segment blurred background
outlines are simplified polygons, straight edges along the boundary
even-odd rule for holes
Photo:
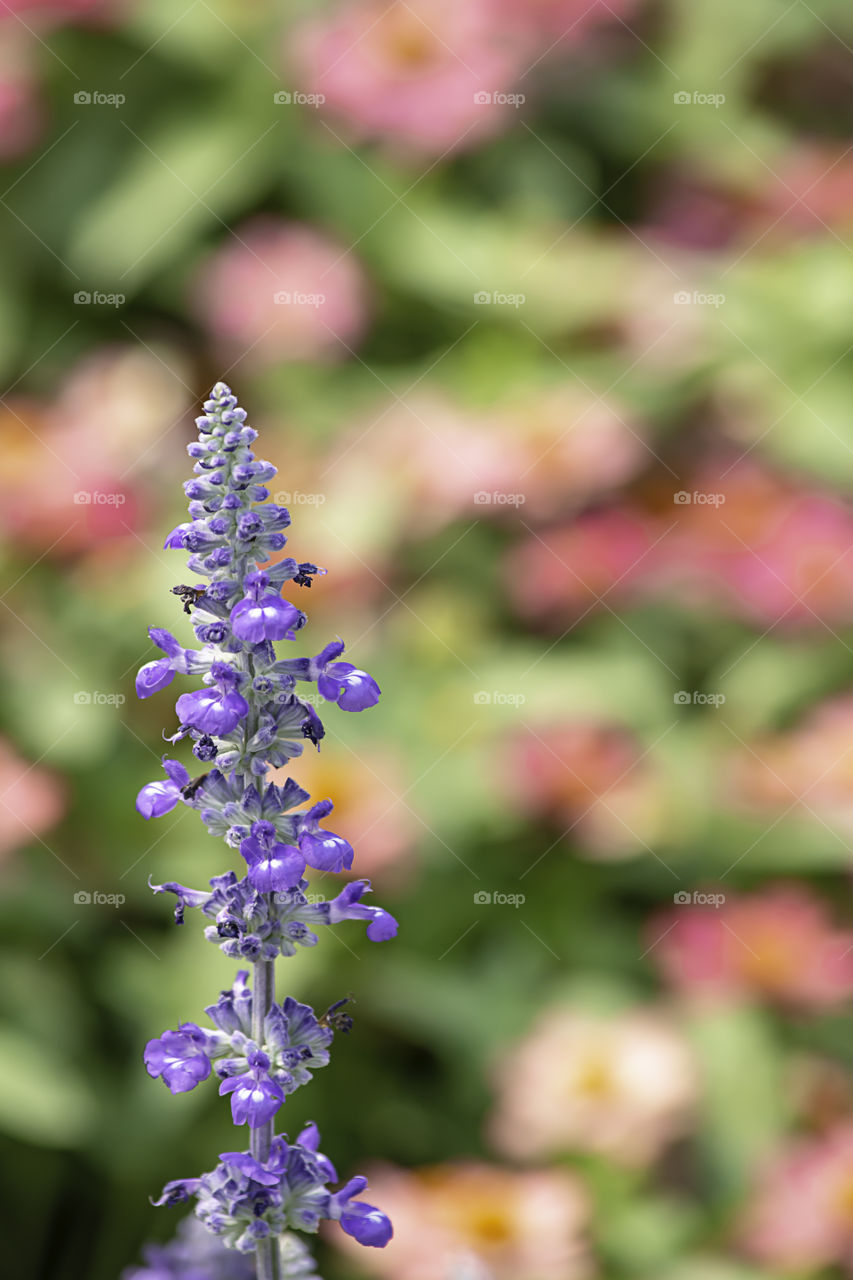
[[[296,5],[259,0],[6,0],[0,20],[0,376],[0,626],[0,954],[0,1180],[20,1280],[113,1280],[174,1230],[181,1212],[149,1207],[165,1180],[198,1174],[235,1141],[228,1111],[211,1088],[173,1099],[141,1066],[145,1040],[200,1014],[235,968],[148,890],[148,879],[201,884],[234,861],[183,809],[147,826],[133,810],[138,787],[157,775],[171,697],[136,702],[132,683],[154,623],[191,638],[170,587],[187,578],[181,554],[160,549],[182,514],[193,417],[212,382],[226,379],[248,410],[294,522],[288,552],[330,569],[306,597],[309,653],[339,634],[384,690],[368,716],[330,715],[324,748],[295,762],[292,774],[316,796],[332,796],[361,873],[402,923],[398,940],[375,947],[345,926],[279,968],[281,989],[321,1007],[352,992],[356,1027],[282,1119],[291,1134],[314,1118],[343,1177],[364,1171],[398,1229],[387,1251],[350,1250],[337,1228],[318,1245],[327,1280],[744,1280],[853,1271],[853,933],[848,850],[853,818],[853,16],[846,0],[357,0]]]

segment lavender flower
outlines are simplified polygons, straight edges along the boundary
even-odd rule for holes
[[[200,648],[188,648],[162,627],[148,634],[163,656],[147,661],[137,675],[137,693],[145,699],[169,687],[176,675],[194,677],[202,686],[180,694],[175,705],[178,725],[166,739],[175,745],[189,738],[194,756],[211,767],[194,778],[180,760],[164,757],[165,778],[142,786],[135,805],[145,819],[159,818],[181,804],[197,812],[208,831],[240,854],[246,871],[217,874],[202,891],[168,881],[152,890],[175,894],[175,922],[183,924],[186,908],[198,908],[210,922],[204,934],[228,955],[254,965],[252,988],[245,969],[206,1011],[213,1027],[186,1022],[147,1043],[145,1068],[174,1094],[186,1093],[214,1077],[231,1104],[234,1125],[249,1127],[250,1149],[224,1153],[212,1173],[168,1183],[157,1204],[177,1204],[195,1198],[197,1218],[220,1243],[206,1254],[194,1228],[184,1228],[173,1246],[148,1251],[149,1270],[135,1273],[135,1279],[240,1280],[247,1274],[262,1280],[317,1280],[310,1257],[292,1230],[314,1233],[323,1219],[333,1220],[364,1245],[383,1248],[392,1235],[390,1222],[380,1210],[355,1198],[367,1183],[359,1177],[334,1192],[335,1168],[318,1150],[319,1134],[310,1124],[293,1144],[273,1132],[274,1118],[293,1091],[309,1082],[315,1069],[327,1065],[334,1030],[348,1030],[352,1022],[339,1003],[322,1016],[290,997],[274,1000],[274,961],[318,942],[314,927],[363,920],[371,942],[394,937],[397,923],[386,910],[363,901],[370,882],[354,880],[329,899],[310,894],[306,868],[335,873],[351,869],[354,853],[346,839],[320,826],[333,810],[331,799],[315,801],[290,777],[281,787],[265,779],[269,769],[296,760],[309,743],[319,748],[326,730],[313,705],[295,692],[301,681],[315,684],[322,699],[352,713],[377,703],[381,690],[370,674],[341,659],[344,645],[337,639],[312,658],[278,657],[276,642],[294,643],[307,620],[304,611],[281,595],[283,587],[306,588],[323,569],[282,556],[289,513],[267,499],[274,468],[251,451],[256,435],[228,387],[218,382],[197,421],[200,437],[188,447],[195,475],[185,486],[191,518],[170,532],[164,546],[189,552],[187,567],[199,580],[175,586]],[[248,1272],[221,1259],[254,1256]]]

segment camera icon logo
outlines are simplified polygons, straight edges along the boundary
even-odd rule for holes
[[[684,91],[674,92],[673,99],[674,104],[679,105],[686,105],[691,103],[692,99],[691,93]]]
[[[691,901],[691,894],[686,891],[679,891],[674,894],[673,899],[674,904],[679,905],[688,905]]]
[[[82,90],[74,93],[73,100],[75,104],[82,105],[91,104],[92,100],[92,96],[91,92]]]
[[[691,493],[687,491],[678,491],[673,496],[673,500],[676,505],[687,505],[691,503],[692,499]]]
[[[274,294],[274,302],[278,305],[286,305],[291,303],[292,299],[292,294],[288,291],[279,291]]]
[[[492,299],[491,292],[482,290],[474,294],[473,300],[476,305],[483,305],[491,303]]]
[[[86,291],[79,291],[74,294],[73,300],[75,305],[87,305],[92,303],[92,296],[90,292]]]
[[[477,491],[473,496],[473,500],[476,505],[486,505],[490,503],[492,499],[492,495],[487,491]]]
[[[674,296],[674,302],[678,305],[688,305],[693,301],[692,294],[688,291],[683,290],[675,293]]]
[[[89,491],[76,491],[73,496],[73,501],[75,505],[90,505],[93,497]]]
[[[73,695],[73,701],[75,705],[90,705],[92,702],[92,694],[88,691],[79,691]]]
[[[292,94],[288,91],[278,91],[274,93],[273,98],[274,103],[281,105],[284,104],[290,104],[292,101]]]
[[[492,94],[487,91],[479,91],[474,93],[473,98],[475,104],[480,105],[489,105],[492,101]]]
[[[76,905],[88,905],[92,903],[92,895],[90,891],[81,890],[74,893],[73,900]]]
[[[491,703],[491,694],[486,691],[480,691],[474,694],[473,701],[475,705],[486,705]]]
[[[474,905],[490,905],[493,897],[489,891],[476,891],[473,896]]]
[[[693,701],[690,692],[681,690],[673,695],[673,700],[676,705],[688,705]]]

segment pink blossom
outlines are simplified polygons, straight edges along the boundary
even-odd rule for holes
[[[36,49],[35,42],[24,28],[5,28],[4,38],[0,46],[0,160],[10,160],[27,151],[36,140],[41,132],[44,114],[35,77],[34,57]]]
[[[161,461],[159,447],[171,428],[178,429],[188,401],[184,385],[186,371],[175,357],[116,346],[98,349],[71,369],[50,403],[8,399],[0,415],[4,446],[4,464],[0,478],[0,528],[13,540],[52,551],[58,557],[89,549],[105,539],[129,538],[142,522],[148,484]]]
[[[363,270],[352,252],[309,226],[262,216],[238,228],[203,265],[195,286],[195,307],[201,321],[222,348],[236,358],[260,365],[291,361],[340,359],[361,339],[367,323],[367,285]]]
[[[652,920],[648,930],[650,954],[672,985],[690,994],[729,999],[755,997],[815,1009],[839,1003],[853,995],[853,933],[835,927],[824,904],[812,892],[800,885],[776,884],[749,896],[726,896],[722,906],[686,903]]]
[[[78,19],[101,16],[119,7],[115,0],[4,0],[0,14],[0,18],[21,15],[31,15],[54,22],[71,22]]]
[[[742,1236],[747,1251],[762,1263],[789,1271],[815,1271],[833,1263],[842,1264],[849,1275],[853,1273],[853,1124],[840,1125],[826,1136],[799,1141],[774,1156],[764,1170],[754,1199],[746,1215]]]
[[[528,1037],[505,1055],[496,1068],[498,1103],[489,1128],[498,1150],[514,1157],[533,1158],[571,1151],[593,1151],[628,1165],[644,1165],[655,1159],[669,1142],[686,1129],[696,1096],[696,1067],[684,1040],[663,1013],[647,1008],[609,1016],[584,1012],[566,1006],[547,1009]]]
[[[567,720],[553,724],[534,726],[513,734],[499,745],[499,774],[504,781],[504,789],[512,804],[521,810],[546,817],[563,829],[563,836],[588,857],[598,859],[625,858],[664,838],[666,798],[660,773],[648,756],[644,758],[637,741],[624,727],[602,721]]]
[[[582,515],[573,522],[531,534],[512,550],[506,562],[506,576],[510,595],[520,612],[527,617],[558,622],[577,617],[598,607],[605,595],[612,608],[624,603],[654,565],[651,558],[654,542],[649,521],[624,508],[598,511]]]
[[[492,434],[506,439],[505,450],[511,459],[508,441],[514,440],[522,456],[512,484],[507,480],[507,487],[522,493],[525,517],[551,518],[565,512],[570,505],[587,502],[612,490],[631,478],[650,457],[639,427],[631,423],[630,411],[612,398],[598,400],[572,386],[559,386],[527,396],[523,403],[497,408]]]
[[[697,470],[683,485],[691,500],[674,506],[672,518],[677,524],[657,559],[662,578],[681,585],[689,594],[704,596],[762,626],[777,624],[816,627],[824,620],[838,623],[853,620],[853,514],[830,493],[789,480],[748,460],[727,466],[721,459]]]
[[[324,109],[339,118],[349,137],[382,139],[414,152],[439,154],[457,147],[473,145],[512,120],[513,107],[494,101],[494,94],[508,91],[522,66],[522,48],[512,40],[487,0],[395,0],[346,0],[329,14],[312,20],[296,33],[292,46],[294,68],[304,90],[324,95]]]
[[[0,856],[39,837],[57,822],[65,809],[65,789],[61,781],[52,774],[19,758],[10,744],[0,739]]]
[[[557,41],[557,51],[576,43],[583,38],[591,27],[608,22],[618,25],[632,17],[641,5],[642,0],[494,0],[496,10],[507,22],[530,35]]]
[[[359,1254],[358,1263],[372,1275],[393,1280],[586,1280],[591,1271],[585,1231],[589,1210],[586,1194],[574,1174],[563,1170],[517,1172],[479,1162],[467,1161],[412,1170],[381,1166],[370,1174],[371,1192],[394,1222],[394,1237],[385,1249]],[[354,1254],[354,1243],[337,1231],[333,1241]]]
[[[805,816],[850,829],[853,824],[853,798],[850,791],[853,774],[853,696],[846,695],[829,700],[812,709],[803,721],[787,730],[758,737],[731,757],[729,772],[729,792],[738,804],[756,810],[798,810]]]

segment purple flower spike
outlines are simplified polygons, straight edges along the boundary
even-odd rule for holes
[[[270,1061],[266,1054],[258,1050],[249,1053],[248,1061],[250,1070],[244,1074],[222,1080],[219,1091],[221,1097],[231,1093],[232,1118],[235,1125],[248,1124],[250,1128],[259,1128],[272,1119],[284,1101],[284,1094],[281,1088],[269,1075]]]
[[[163,766],[168,776],[166,781],[157,781],[147,784],[139,792],[136,802],[136,809],[146,820],[164,815],[172,810],[182,798],[182,790],[190,781],[190,776],[185,767],[178,761],[163,759]]]
[[[306,866],[305,858],[296,846],[275,842],[275,827],[270,822],[263,821],[252,824],[250,836],[241,842],[240,850],[248,865],[248,877],[251,884],[260,892],[283,892],[294,888],[300,881]]]
[[[381,691],[376,681],[366,672],[347,662],[336,662],[328,666],[317,682],[319,692],[324,698],[336,702],[344,710],[355,712],[370,708],[378,702]]]
[[[211,1071],[211,1062],[201,1046],[193,1037],[193,1031],[201,1035],[200,1029],[193,1024],[185,1024],[179,1032],[167,1031],[159,1038],[149,1041],[144,1052],[144,1060],[148,1074],[154,1078],[161,1076],[172,1093],[176,1094],[190,1091],[209,1076]]]
[[[379,1209],[365,1202],[353,1201],[341,1215],[340,1224],[345,1232],[364,1246],[383,1248],[387,1245],[393,1236],[393,1229],[390,1219]]]
[[[168,1183],[156,1204],[178,1205],[194,1199],[194,1222],[219,1251],[197,1253],[189,1235],[172,1246],[153,1246],[135,1280],[200,1277],[233,1280],[277,1274],[318,1280],[313,1260],[294,1232],[316,1233],[324,1221],[335,1221],[361,1245],[382,1249],[393,1234],[384,1212],[359,1198],[368,1185],[360,1175],[335,1192],[339,1179],[332,1161],[320,1151],[317,1125],[307,1123],[294,1142],[275,1132],[275,1117],[289,1096],[329,1062],[331,1042],[353,1024],[340,999],[321,1015],[289,995],[276,999],[274,962],[317,944],[322,927],[348,920],[362,921],[372,942],[394,937],[398,924],[384,908],[367,905],[370,882],[358,879],[329,898],[310,893],[305,871],[348,873],[355,857],[348,840],[322,826],[334,809],[330,800],[316,802],[290,777],[282,785],[269,779],[270,771],[289,767],[312,743],[318,750],[326,732],[314,704],[325,699],[352,713],[376,705],[381,691],[372,676],[345,660],[343,638],[328,643],[314,656],[285,657],[278,642],[295,640],[307,616],[288,599],[326,570],[282,555],[291,516],[268,498],[275,467],[254,454],[255,432],[228,385],[216,383],[197,418],[198,438],[188,446],[194,475],[184,484],[189,518],[170,532],[164,546],[183,550],[186,567],[170,594],[180,599],[198,648],[157,625],[148,630],[160,656],[143,664],[136,678],[137,694],[144,700],[170,685],[176,675],[192,679],[176,701],[177,718],[164,741],[189,747],[203,771],[164,757],[164,775],[140,789],[136,807],[145,819],[167,814],[180,803],[196,811],[208,832],[244,858],[243,870],[220,869],[200,891],[171,880],[150,888],[174,896],[175,923],[183,924],[187,908],[199,911],[205,938],[242,966],[235,982],[205,1009],[212,1026],[184,1022],[146,1043],[144,1068],[177,1095],[213,1078],[230,1102],[233,1123],[251,1128],[249,1151],[223,1153],[211,1173]],[[321,698],[298,696],[299,682],[320,691]]]
[[[137,675],[135,685],[137,694],[140,699],[145,699],[166,687],[172,682],[175,673],[168,658],[148,662],[141,667]]]

